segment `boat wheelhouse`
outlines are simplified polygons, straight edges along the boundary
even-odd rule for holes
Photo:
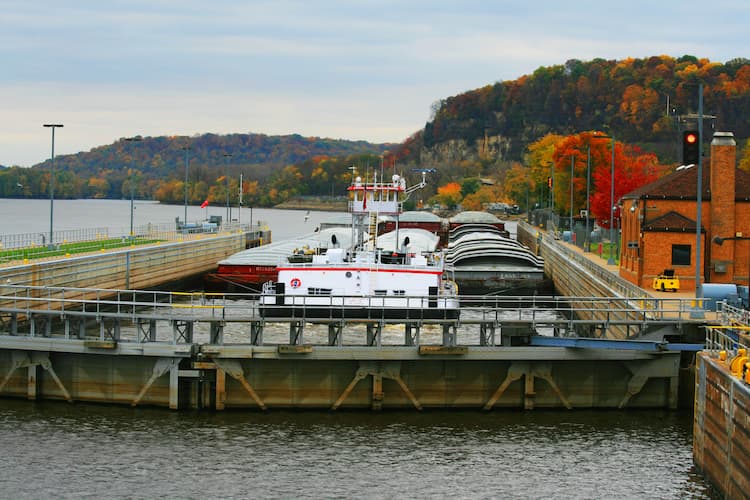
[[[376,175],[371,182],[357,177],[348,189],[350,196],[349,206],[352,219],[351,245],[330,247],[312,257],[309,262],[290,262],[278,267],[278,280],[264,284],[260,299],[260,311],[265,317],[336,318],[405,318],[409,319],[432,318],[457,318],[459,309],[456,284],[446,277],[442,252],[437,247],[439,242],[422,234],[399,230],[398,219],[404,199],[412,192],[426,185],[423,171],[422,182],[408,189],[404,178],[394,174],[389,182],[379,182]],[[378,215],[390,215],[396,217],[396,230],[382,242],[377,234]],[[424,241],[432,241],[432,246],[425,245]]]

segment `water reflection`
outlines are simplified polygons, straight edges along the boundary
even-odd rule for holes
[[[163,496],[187,498],[248,497],[277,498],[419,498],[457,496],[461,498],[710,498],[710,491],[692,469],[690,415],[667,412],[429,412],[339,413],[317,412],[182,412],[148,409],[0,400],[0,433],[5,457],[0,466],[0,481],[5,495],[37,497],[148,497]]]

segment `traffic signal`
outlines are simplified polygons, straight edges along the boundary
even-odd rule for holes
[[[682,165],[698,164],[699,159],[700,139],[699,135],[697,131],[685,131],[683,134],[682,147],[683,153],[683,157]]]

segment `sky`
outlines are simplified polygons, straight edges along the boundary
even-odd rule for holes
[[[286,134],[398,143],[424,127],[436,102],[472,89],[529,74],[541,66],[564,64],[566,60],[617,59],[663,55],[678,57],[688,54],[722,63],[738,57],[750,58],[750,3],[746,0],[683,1],[665,0],[631,0],[623,2],[538,0],[533,2],[494,0],[429,1],[353,0],[211,0],[0,0],[0,165],[32,166],[51,157],[51,129],[41,126],[47,122],[65,125],[55,131],[55,155],[77,153],[135,135],[146,136],[245,133]]]

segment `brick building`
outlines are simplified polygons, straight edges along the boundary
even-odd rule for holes
[[[620,255],[620,276],[643,288],[650,288],[653,277],[668,269],[673,269],[681,281],[681,290],[695,290],[695,275],[697,199],[697,166],[679,168],[674,172],[652,183],[625,195],[621,200],[622,240]],[[736,168],[736,144],[733,134],[728,132],[716,132],[711,143],[710,158],[703,163],[701,234],[701,282],[706,283],[727,283],[748,284],[750,273],[750,174]],[[734,238],[723,241],[721,246],[714,240],[718,238]]]

